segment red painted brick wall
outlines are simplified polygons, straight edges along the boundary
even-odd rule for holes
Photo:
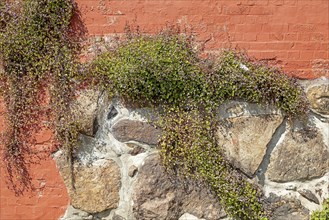
[[[301,78],[314,78],[322,76],[329,77],[329,0],[323,0],[142,0],[77,0],[86,27],[90,36],[109,35],[116,33],[122,33],[127,22],[134,25],[139,25],[143,31],[151,33],[161,29],[167,24],[180,24],[192,27],[199,42],[207,42],[205,49],[209,52],[216,52],[222,48],[235,47],[245,50],[252,56],[258,59],[270,60],[273,64],[280,65],[290,75]],[[36,187],[36,191],[22,197],[15,197],[14,193],[6,188],[5,181],[1,170],[0,189],[0,220],[19,219],[38,219],[45,220],[58,219],[64,212],[69,201],[65,187],[52,159],[49,157],[38,165],[34,165],[31,169]],[[47,140],[42,144],[50,144],[49,134],[42,134],[39,139]],[[0,130],[3,130],[3,118],[0,110]]]
[[[15,196],[15,193],[7,187],[4,171],[4,165],[1,157],[2,155],[2,148],[0,154],[0,213],[0,220],[18,220],[22,219],[27,220],[44,220],[59,219],[65,211],[69,203],[69,199],[67,193],[66,188],[57,170],[54,160],[52,160],[50,155],[38,163],[31,166],[30,172],[33,179],[32,183],[35,188],[36,189],[32,192],[25,193],[24,196]],[[35,147],[40,150],[51,148],[52,132],[48,130],[43,130],[37,134],[37,144]],[[5,108],[0,98],[0,131],[3,131],[5,122],[4,118]]]
[[[59,175],[53,160],[49,158],[37,165],[31,166],[31,171],[34,185],[36,189],[32,193],[27,193],[22,196],[16,197],[12,190],[8,189],[2,174],[1,173],[0,186],[0,220],[18,220],[22,219],[27,220],[44,220],[59,219],[65,211],[69,202],[66,190],[62,180]]]
[[[230,45],[245,50],[252,56],[258,59],[267,59],[278,65],[282,66],[288,74],[301,78],[315,78],[321,76],[329,76],[329,0],[323,0],[143,0],[112,0],[108,1],[102,0],[77,0],[86,26],[90,35],[104,35],[122,32],[126,23],[138,25],[145,31],[152,32],[158,30],[168,24],[180,24],[192,26],[199,41],[207,41],[206,50],[215,51]]]

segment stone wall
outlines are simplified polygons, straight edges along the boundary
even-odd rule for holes
[[[162,132],[151,124],[156,118],[156,112],[146,108],[132,108],[116,99],[110,100],[101,91],[83,91],[74,105],[77,111],[88,120],[80,137],[80,144],[75,153],[72,167],[66,162],[63,151],[58,151],[54,156],[71,198],[71,203],[62,219],[68,220],[79,219],[109,219],[118,220],[149,219],[189,219],[226,219],[226,214],[211,192],[207,188],[191,181],[187,182],[168,175],[161,163],[159,150],[156,146],[157,138]],[[311,81],[302,81],[313,109],[306,119],[288,120],[284,114],[275,108],[237,101],[230,101],[220,106],[218,113],[221,122],[217,132],[219,145],[223,147],[226,158],[252,182],[260,186],[266,197],[266,203],[273,211],[272,219],[308,219],[310,212],[320,208],[323,200],[329,198],[329,81],[326,77]]]

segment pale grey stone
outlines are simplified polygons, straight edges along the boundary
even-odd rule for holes
[[[231,163],[250,177],[253,176],[261,163],[266,152],[267,146],[271,139],[275,131],[282,122],[283,120],[282,116],[278,115],[260,115],[258,116],[243,116],[223,119],[217,133],[218,137],[218,145],[223,148],[225,156],[228,160]]]
[[[298,130],[294,130],[290,129],[282,141],[273,151],[271,156],[269,165],[266,174],[270,181],[285,182],[297,180],[308,180],[322,176],[329,171],[329,154],[327,146],[324,144],[322,135],[317,128],[307,128],[305,127]]]
[[[83,164],[76,161],[71,166],[66,160],[63,155],[56,158],[57,165],[68,191],[68,193],[71,199],[71,205],[75,208],[90,213],[97,213],[109,209],[113,209],[118,207],[119,199],[119,192],[121,185],[121,176],[119,166],[112,160],[97,161],[97,164]]]

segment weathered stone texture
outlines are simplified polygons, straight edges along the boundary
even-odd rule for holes
[[[158,141],[158,137],[160,136],[161,132],[161,130],[156,128],[148,123],[139,121],[136,121],[125,119],[118,122],[112,127],[111,131],[114,137],[121,142],[134,141],[152,145],[156,145]]]
[[[319,205],[320,203],[318,199],[315,194],[312,191],[305,189],[301,190],[297,190],[299,191],[297,192],[305,198],[312,202],[313,202]]]
[[[71,178],[71,169],[67,162],[62,158],[57,158],[57,164],[66,186],[71,199],[71,205],[75,208],[91,213],[95,213],[110,209],[117,208],[119,200],[119,192],[121,185],[121,177],[118,165],[112,160],[105,160],[96,165],[85,165],[75,162],[73,166],[73,175]]]
[[[311,108],[316,112],[325,115],[329,115],[329,84],[324,84],[320,85],[314,86],[307,90],[307,97],[311,105]]]
[[[223,148],[225,155],[230,162],[249,176],[253,175],[261,163],[266,152],[267,146],[275,131],[282,122],[283,120],[282,116],[276,115],[262,115],[258,116],[245,116],[229,118],[222,121],[222,126],[218,130],[218,144]]]
[[[276,147],[272,153],[268,169],[266,174],[271,181],[284,182],[298,180],[309,180],[313,178],[320,177],[329,171],[329,154],[327,146],[324,144],[322,135],[315,127],[310,130],[301,129],[296,131],[289,131],[282,142]]]
[[[178,219],[185,213],[193,214],[199,218],[214,219],[218,219],[221,217],[226,216],[221,207],[216,199],[202,187],[198,189],[194,184],[186,184],[184,188],[183,182],[177,179],[171,179],[161,164],[160,158],[158,154],[153,154],[146,159],[143,166],[140,168],[138,177],[133,194],[133,207],[134,217],[137,219],[142,219],[146,220],[155,219],[159,220],[166,219]]]
[[[80,126],[80,132],[84,134],[89,136],[93,136],[96,132],[98,128],[96,117],[97,115],[98,100],[100,93],[99,91],[93,90],[82,90],[84,91],[80,91],[77,95],[77,99],[71,104],[71,108],[74,116],[75,121],[79,122]]]
[[[142,147],[135,144],[126,143],[128,144],[126,145],[132,149],[129,151],[129,155],[130,154],[133,156],[135,156],[141,153],[144,153],[145,151],[146,150]]]
[[[302,206],[300,201],[294,198],[280,197],[273,194],[270,194],[269,198],[264,202],[268,204],[268,206],[266,207],[270,214],[269,219],[272,220],[309,220],[309,210]]]

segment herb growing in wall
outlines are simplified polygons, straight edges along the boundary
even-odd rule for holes
[[[31,188],[31,179],[28,169],[29,164],[35,162],[36,157],[35,140],[31,137],[43,127],[42,120],[55,121],[53,125],[57,127],[56,132],[59,143],[70,145],[74,144],[77,134],[73,128],[75,122],[70,122],[69,103],[72,97],[72,80],[77,72],[77,63],[76,58],[78,47],[74,42],[72,29],[70,25],[75,6],[72,0],[27,0],[18,2],[2,2],[0,6],[0,53],[4,71],[0,73],[1,84],[0,89],[7,109],[6,130],[2,138],[3,146],[3,158],[6,167],[5,171],[8,177],[9,184],[18,195]],[[50,90],[50,103],[47,103],[47,90]]]
[[[323,209],[321,210],[312,212],[311,217],[310,219],[313,220],[329,220],[329,199],[326,199],[323,204]]]

